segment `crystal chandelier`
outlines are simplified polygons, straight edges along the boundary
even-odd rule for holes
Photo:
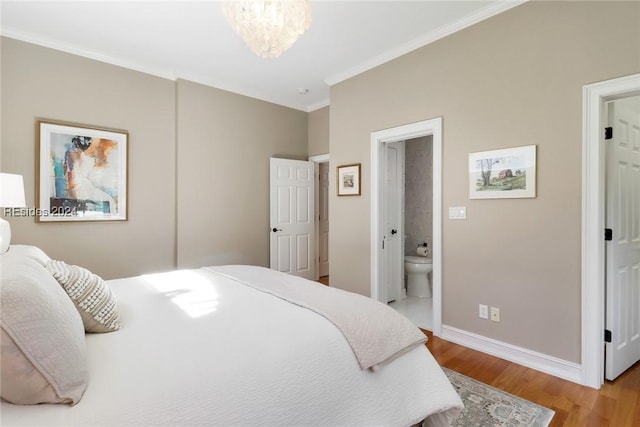
[[[240,1],[228,0],[223,3],[223,12],[227,20],[254,53],[263,58],[275,58],[291,47],[302,34],[311,27],[311,5],[309,0],[248,0]]]

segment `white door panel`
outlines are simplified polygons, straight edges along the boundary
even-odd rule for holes
[[[297,266],[299,271],[307,271],[311,270],[310,261],[311,257],[310,242],[310,235],[297,235],[297,243],[296,241],[297,249],[296,253],[297,255]]]
[[[283,272],[313,280],[314,276],[313,245],[314,223],[312,216],[314,209],[314,167],[312,162],[285,159],[271,158],[270,200],[270,268]]]
[[[277,223],[282,224],[291,224],[291,208],[290,210],[291,194],[290,196],[291,189],[287,187],[277,187]]]
[[[404,141],[399,142],[386,143],[384,151],[384,191],[383,195],[384,215],[384,246],[383,275],[385,282],[383,288],[386,295],[385,303],[402,299],[402,290],[404,283],[403,239],[404,233],[402,210],[404,203]]]
[[[609,125],[613,128],[613,139],[606,141],[606,227],[612,229],[612,240],[606,243],[606,329],[611,331],[611,342],[605,344],[606,354],[605,377],[611,381],[640,359],[640,95],[629,99],[616,101],[608,104]],[[637,103],[637,109],[628,106],[631,101]]]
[[[287,235],[283,236],[275,236],[277,248],[277,256],[276,261],[277,265],[274,267],[272,264],[271,268],[283,272],[290,272],[291,270],[290,258],[291,246],[291,236]]]

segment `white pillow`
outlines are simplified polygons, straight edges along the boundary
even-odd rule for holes
[[[39,248],[35,246],[27,245],[11,245],[8,250],[5,254],[3,254],[4,259],[9,259],[8,256],[12,259],[21,260],[19,259],[29,258],[39,263],[40,265],[45,266],[46,264],[51,258]]]
[[[2,371],[0,388],[2,398],[16,404],[59,403],[77,403],[81,398],[88,384],[88,369],[84,329],[81,318],[67,295],[47,270],[35,260],[25,257],[2,255],[1,260],[2,274],[0,287],[2,310],[2,337],[0,362]]]
[[[102,333],[115,331],[120,328],[117,310],[117,302],[112,292],[100,277],[81,267],[67,264],[61,261],[49,260],[46,264],[47,269],[60,284],[70,297],[77,309],[82,319],[86,332]]]

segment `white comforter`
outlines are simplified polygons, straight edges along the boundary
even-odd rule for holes
[[[76,406],[56,405],[18,406],[2,402],[0,420],[2,426],[229,426],[251,425],[280,426],[409,426],[428,417],[438,425],[458,412],[462,402],[425,346],[417,347],[375,372],[361,369],[347,341],[331,322],[311,311],[201,268],[108,281],[118,300],[122,330],[107,334],[87,334],[87,341],[91,380],[82,400]]]

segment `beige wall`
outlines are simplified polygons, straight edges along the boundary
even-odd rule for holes
[[[178,92],[178,267],[185,267],[237,263],[269,266],[269,157],[307,158],[307,113],[190,82],[180,80],[177,84]]]
[[[581,125],[582,85],[640,72],[640,2],[530,2],[341,83],[331,87],[330,146],[332,164],[362,162],[362,197],[337,198],[334,192],[330,200],[331,233],[330,242],[331,285],[368,295],[370,274],[370,132],[436,117],[443,117],[444,128],[443,175],[443,211],[450,206],[467,206],[467,221],[443,221],[443,324],[574,362],[580,362],[581,246]],[[538,145],[537,195],[536,199],[468,200],[467,169],[468,152],[534,144]],[[478,303],[501,308],[501,323],[478,319]]]
[[[308,114],[308,146],[309,156],[321,155],[329,153],[329,119],[330,107],[329,106],[313,111]]]
[[[269,187],[269,156],[307,158],[307,113],[185,81],[176,82],[2,37],[2,110],[1,171],[24,175],[28,206],[35,206],[35,122],[42,118],[129,130],[129,220],[125,222],[61,223],[35,223],[34,218],[9,218],[13,232],[13,242],[41,246],[52,258],[83,266],[106,278],[122,277],[176,268],[235,262],[268,265]]]
[[[13,243],[38,245],[53,258],[83,266],[107,278],[122,277],[149,271],[169,269],[174,265],[175,206],[175,95],[174,82],[99,62],[2,37],[2,73],[1,78],[2,100],[1,171],[24,175],[27,206],[35,206],[36,119],[42,118],[125,130],[129,131],[129,219],[125,222],[65,223],[35,223],[34,218],[7,218],[12,225]]]

